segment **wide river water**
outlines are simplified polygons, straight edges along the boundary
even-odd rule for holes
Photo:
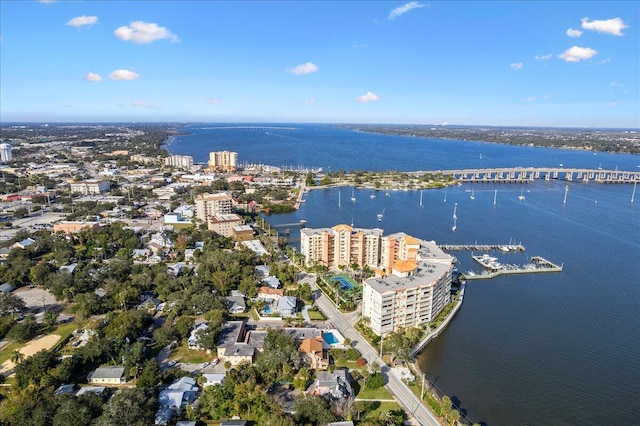
[[[365,228],[382,227],[385,234],[400,231],[441,244],[485,243],[490,244],[522,243],[527,250],[520,254],[490,253],[504,263],[523,265],[532,256],[541,256],[565,267],[561,273],[518,275],[468,282],[463,306],[448,329],[418,356],[418,365],[442,393],[450,395],[470,420],[491,425],[636,425],[640,418],[640,189],[631,204],[633,186],[570,182],[565,205],[565,181],[537,181],[526,185],[504,184],[470,184],[422,192],[422,208],[419,191],[378,191],[372,199],[371,191],[348,188],[312,190],[305,197],[305,203],[294,213],[268,217],[272,225],[294,223],[304,219],[309,227],[330,227],[342,222]],[[186,134],[172,138],[167,149],[174,154],[192,155],[196,162],[207,162],[209,151],[230,150],[238,152],[238,162],[286,166],[322,167],[326,171],[347,170],[404,171],[491,167],[581,167],[640,171],[640,156],[502,145],[478,142],[427,139],[363,133],[326,125],[244,125],[185,125]],[[455,252],[460,271],[479,271],[469,252]],[[452,232],[452,212],[457,202],[457,231]],[[294,244],[299,230],[294,225],[288,227]],[[383,223],[376,221],[376,214],[384,210]],[[522,192],[526,200],[517,199]]]

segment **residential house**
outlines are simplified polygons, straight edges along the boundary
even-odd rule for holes
[[[246,304],[243,296],[228,296],[225,298],[228,311],[232,314],[238,314],[242,313],[246,311]]]
[[[185,376],[176,380],[159,394],[158,400],[160,408],[156,414],[155,425],[166,425],[174,415],[180,415],[186,406],[194,402],[198,395],[199,387],[195,386],[196,382],[194,378]]]
[[[204,373],[203,375],[202,373],[203,383],[203,389],[205,389],[210,386],[219,385],[223,383],[226,376],[226,374]]]
[[[15,288],[15,286],[9,283],[5,283],[1,285],[0,286],[0,293],[8,293],[12,292]]]
[[[195,350],[202,350],[202,347],[199,345],[198,332],[207,328],[208,326],[208,322],[203,322],[194,326],[190,333],[188,340],[188,348]]]
[[[255,240],[243,241],[241,243],[242,245],[247,248],[253,251],[256,255],[257,256],[264,256],[268,255],[268,252],[260,240],[257,240],[253,239]]]
[[[289,317],[294,316],[297,312],[297,301],[296,297],[290,296],[281,296],[277,302],[277,310],[282,317]]]
[[[21,241],[15,243],[10,247],[15,248],[19,248],[24,249],[28,247],[36,242],[35,240],[29,237]]]
[[[306,363],[311,369],[320,370],[325,370],[329,364],[329,357],[323,347],[323,340],[321,336],[316,338],[307,338],[300,343],[299,350],[303,353],[303,358]]]
[[[315,381],[309,386],[305,392],[309,394],[316,395],[325,396],[335,401],[343,401],[354,397],[354,392],[351,383],[351,377],[347,369],[338,369],[333,372],[322,371],[317,372]]]
[[[141,302],[137,307],[137,309],[142,309],[147,311],[151,313],[153,313],[157,311],[159,306],[162,302],[156,298],[150,295],[145,295],[147,296],[141,296],[142,301]]]
[[[282,296],[283,298],[284,293],[282,289],[275,289],[267,286],[263,286],[258,289],[257,298],[266,302],[269,303],[277,302]]]
[[[90,384],[104,384],[115,385],[122,384],[126,382],[125,374],[125,368],[121,366],[103,366],[98,368],[92,373],[90,373],[89,380]]]
[[[92,393],[96,394],[100,396],[104,395],[107,391],[107,388],[103,386],[82,386],[75,394],[76,398],[85,394]]]
[[[72,263],[72,264],[60,266],[59,271],[65,271],[69,273],[69,274],[73,274],[77,266],[77,263]]]
[[[8,247],[4,247],[0,248],[0,262],[6,260],[8,257],[11,251],[12,250]]]

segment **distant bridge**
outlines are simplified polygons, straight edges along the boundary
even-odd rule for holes
[[[430,173],[452,178],[460,182],[477,183],[526,183],[539,179],[543,179],[547,181],[554,180],[576,181],[586,183],[591,181],[601,183],[635,183],[640,182],[640,172],[616,170],[573,168],[497,168],[475,169],[441,170],[422,172],[414,172],[417,174]]]

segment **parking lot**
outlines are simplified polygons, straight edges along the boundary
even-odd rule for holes
[[[48,290],[37,288],[20,288],[14,292],[14,294],[24,300],[27,308],[33,311],[56,309],[56,310],[62,307],[62,303],[56,301],[54,296]]]

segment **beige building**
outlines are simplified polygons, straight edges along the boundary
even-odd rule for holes
[[[79,232],[83,230],[91,230],[96,231],[100,228],[99,222],[91,221],[61,221],[53,224],[53,233],[61,232],[67,234]]]
[[[445,253],[433,242],[417,240],[420,246],[415,253],[415,260],[396,258],[390,271],[377,277],[368,279],[363,282],[362,315],[369,318],[371,329],[379,335],[395,331],[399,328],[413,327],[433,321],[450,301],[451,277],[454,261],[453,257]],[[396,253],[401,253],[403,243],[409,258],[413,255],[413,236],[404,243],[396,241],[397,247]]]
[[[83,181],[70,183],[70,187],[71,193],[77,193],[85,195],[90,195],[88,194],[96,195],[108,192],[110,189],[110,183],[106,181],[92,179]]]
[[[227,193],[222,192],[214,194],[201,194],[195,198],[196,216],[197,218],[206,223],[209,216],[223,214],[228,214],[232,213],[232,197]]]
[[[317,264],[324,265],[328,267],[356,264],[360,267],[367,266],[371,268],[377,268],[380,262],[381,237],[383,233],[382,229],[368,229],[354,228],[343,223],[330,228],[302,228],[301,233],[301,252],[305,259],[305,265],[310,266]]]
[[[91,375],[89,381],[92,384],[96,384],[115,385],[122,384],[126,382],[126,380],[124,372],[125,368],[120,366],[103,366],[96,369]]]
[[[237,152],[226,151],[210,152],[208,164],[209,168],[214,169],[226,171],[235,171],[237,164]]]
[[[242,217],[236,214],[218,214],[209,216],[208,221],[208,229],[221,235],[229,238],[234,237],[234,228],[244,223]]]

